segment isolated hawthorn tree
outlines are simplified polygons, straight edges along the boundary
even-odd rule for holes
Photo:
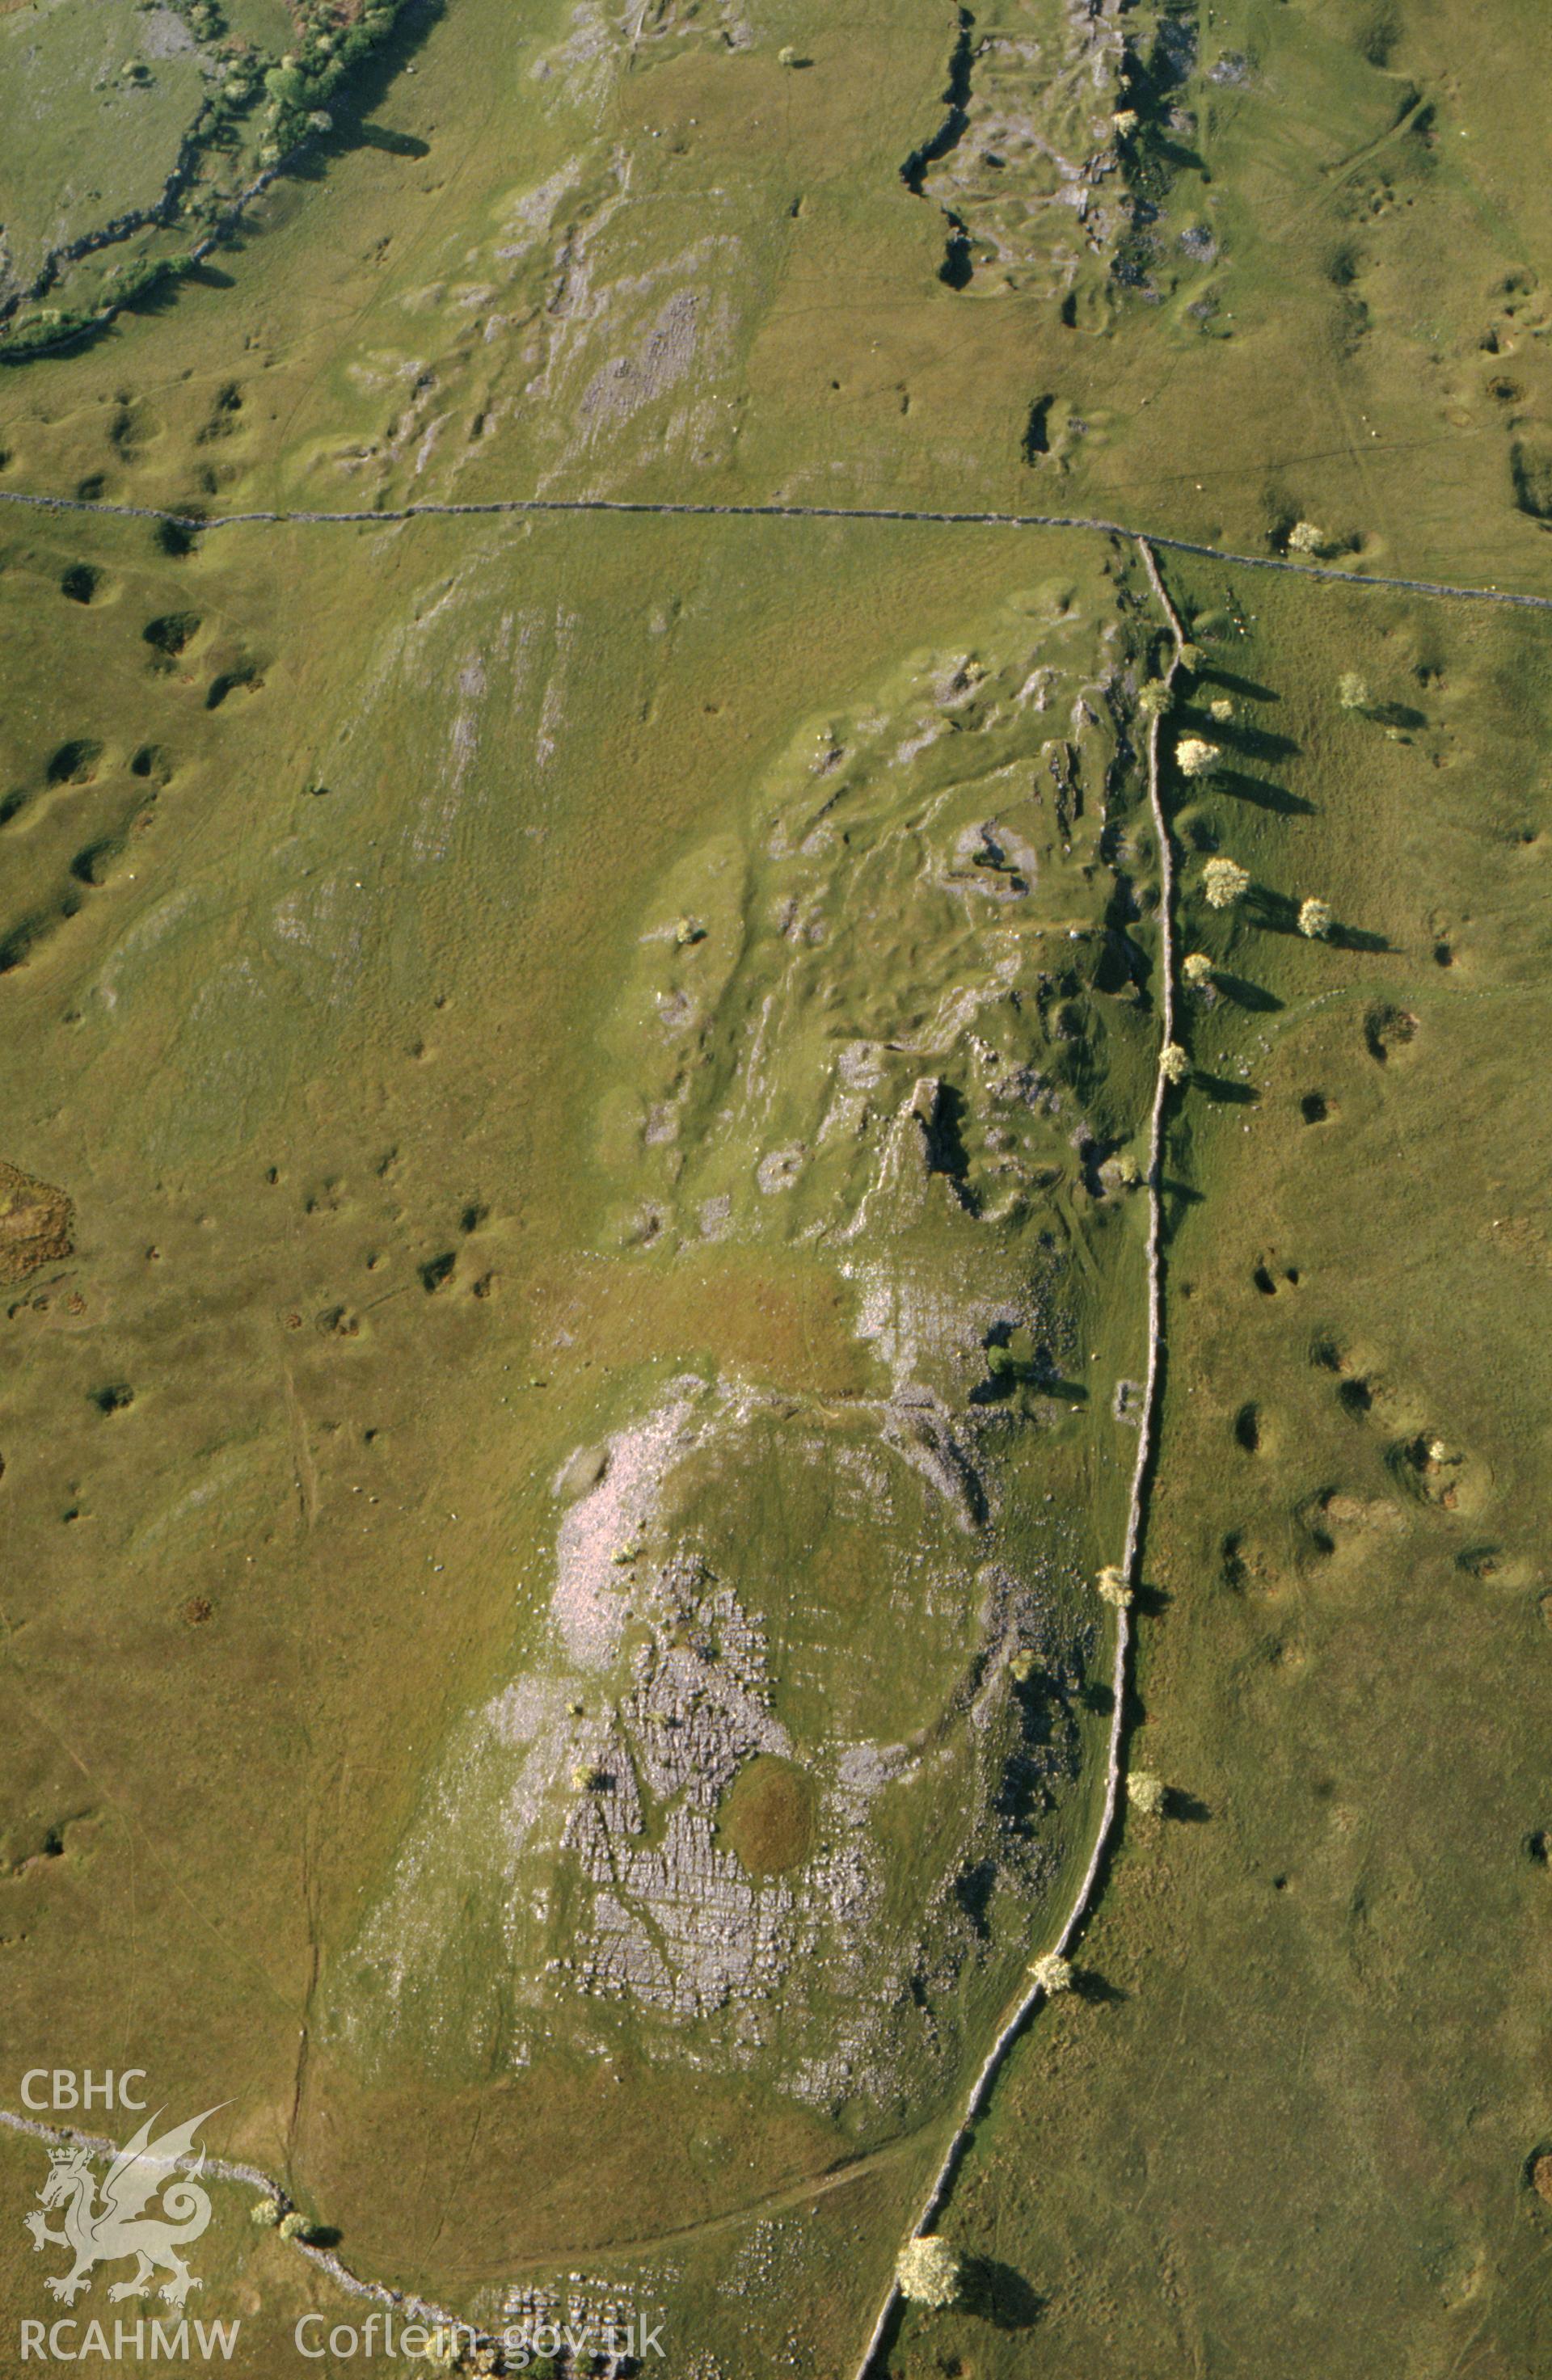
[[[940,2309],[953,2304],[959,2297],[962,2280],[961,2260],[949,2244],[937,2235],[912,2238],[902,2250],[897,2262],[897,2278],[903,2295],[911,2301]]]
[[[1249,872],[1234,860],[1220,856],[1208,859],[1204,869],[1203,890],[1209,905],[1218,909],[1227,908],[1240,899],[1249,889],[1251,881]]]
[[[1189,779],[1201,778],[1210,773],[1221,757],[1220,747],[1206,739],[1196,736],[1184,736],[1176,744],[1174,756],[1177,768],[1183,776]]]

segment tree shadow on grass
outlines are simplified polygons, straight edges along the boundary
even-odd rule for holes
[[[1217,745],[1231,768],[1236,760],[1270,765],[1297,756],[1301,748],[1294,738],[1248,721],[1214,719],[1210,708],[1199,702],[1181,706],[1175,715],[1181,722]]]
[[[1196,152],[1182,142],[1155,135],[1152,147],[1159,158],[1176,172],[1188,171],[1210,179],[1209,170],[1205,160]]]
[[[178,271],[169,259],[160,277],[121,301],[116,310],[119,317],[129,317],[146,321],[153,321],[170,314],[177,303],[183,283],[191,277],[189,270]]]
[[[1390,951],[1393,947],[1385,935],[1357,927],[1336,924],[1326,938],[1332,947],[1357,952],[1375,953]]]
[[[1216,786],[1230,797],[1248,802],[1263,809],[1283,816],[1314,815],[1314,805],[1305,797],[1291,793],[1285,788],[1232,768],[1216,770],[1213,781]]]
[[[385,153],[411,160],[422,159],[430,154],[430,144],[420,138],[371,123],[361,123],[357,133],[356,145],[379,151]]]
[[[1010,2265],[990,2257],[967,2257],[962,2267],[961,2290],[965,2311],[987,2322],[999,2330],[1014,2332],[1033,2328],[1049,2301]]]
[[[1199,682],[1210,682],[1212,686],[1240,698],[1265,703],[1278,703],[1283,698],[1277,690],[1214,663],[1207,665],[1200,674]]]
[[[1242,1106],[1258,1103],[1261,1094],[1252,1084],[1206,1074],[1199,1070],[1194,1072],[1191,1078],[1193,1087],[1213,1103]]]
[[[1265,931],[1295,935],[1298,931],[1300,903],[1292,897],[1259,883],[1254,887],[1246,903],[1246,908],[1253,916],[1257,926]]]
[[[1241,977],[1216,971],[1213,980],[1216,988],[1223,996],[1241,1008],[1258,1013],[1268,1014],[1279,1011],[1286,1005],[1282,1000],[1266,989]]]

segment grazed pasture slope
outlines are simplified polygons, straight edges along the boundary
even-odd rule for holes
[[[0,374],[0,486],[126,512],[0,510],[0,943],[5,1625],[3,2027],[8,2064],[142,2062],[170,2108],[229,2102],[212,2136],[334,2229],[348,2267],[483,2323],[555,2306],[658,2313],[682,2380],[851,2374],[988,2042],[1071,1904],[1104,1803],[1114,1617],[1093,1587],[1124,1539],[1147,1336],[1148,1126],[1165,1011],[1147,687],[1171,650],[1135,541],[1100,532],[838,516],[898,511],[1081,515],[1359,576],[1550,594],[1549,205],[1537,147],[1548,32],[1529,6],[1000,0],[997,7],[408,3],[328,95],[329,120],[193,273]],[[1126,1758],[1170,1788],[1162,1817],[1124,1816],[1073,1991],[1042,2010],[1005,2067],[940,2219],[970,2261],[964,2306],[891,2320],[878,2366],[896,2374],[1534,2373],[1544,2355],[1546,1945],[1544,1111],[1548,633],[1536,615],[1255,571],[1206,552],[1160,557],[1191,645],[1156,737],[1177,877],[1175,1026],[1191,1071],[1166,1107],[1162,1402],[1137,1600]],[[80,0],[0,17],[37,145],[3,188],[11,322],[49,250],[163,188],[213,34],[169,8],[91,22],[155,56],[86,86]],[[237,2370],[285,2369],[296,2313],[345,2303],[328,2272],[252,2228],[231,2184],[207,2246],[206,2301],[245,2312]],[[599,513],[190,527],[230,513],[366,513],[522,498],[814,507],[809,518]],[[35,2310],[39,2266],[5,2222],[6,2317]],[[32,2191],[37,2143],[2,2134],[10,2204]],[[1213,856],[1250,872],[1234,907],[1204,900]],[[100,310],[94,247],[57,307]],[[263,170],[256,114],[219,172]]]

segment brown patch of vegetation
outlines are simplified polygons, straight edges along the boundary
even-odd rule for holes
[[[718,1819],[718,1834],[752,1875],[781,1874],[802,1864],[813,1843],[815,1797],[812,1779],[797,1765],[777,1755],[760,1755],[746,1764],[734,1779],[723,1802]]]
[[[1393,1050],[1410,1044],[1415,1037],[1419,1020],[1413,1013],[1385,1003],[1371,1009],[1365,1020],[1365,1040],[1371,1056],[1379,1063],[1387,1062]]]
[[[0,1281],[16,1282],[45,1264],[62,1261],[71,1255],[70,1231],[73,1213],[71,1203],[63,1192],[33,1178],[0,1160]]]

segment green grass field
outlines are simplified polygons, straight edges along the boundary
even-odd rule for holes
[[[630,9],[409,6],[329,96],[330,120],[194,273],[0,373],[0,488],[123,510],[0,508],[0,1185],[4,2109],[29,2067],[144,2066],[170,2116],[212,2106],[211,2149],[268,2173],[355,2272],[490,2328],[562,2307],[660,2314],[674,2380],[849,2379],[983,2055],[1069,1906],[1101,1819],[1115,1620],[1093,1582],[1122,1552],[1146,1354],[1147,1125],[1161,1035],[1160,858],[1146,801],[1147,702],[1167,645],[1134,540],[1098,529],[643,513],[187,526],[245,511],[384,511],[524,497],[1089,516],[1224,551],[1157,557],[1193,646],[1161,737],[1177,879],[1178,1028],[1191,1065],[1167,1111],[1160,1435],[1148,1487],[1124,1756],[1169,1789],[1162,1815],[1124,1814],[1069,1993],[1040,2010],[1004,2069],[939,2225],[967,2262],[960,2304],[890,2324],[876,2374],[1532,2377],[1545,2361],[1546,2077],[1546,1133],[1538,1072],[1552,615],[1254,568],[1258,560],[1542,595],[1552,482],[1540,12],[1430,0],[953,11],[678,0]],[[148,200],[186,137],[202,71],[182,15],[56,5],[0,14],[1,300],[56,242]],[[288,2370],[298,2316],[362,2310],[218,2181],[198,2312],[243,2315],[234,2371]],[[52,2307],[23,2229],[44,2151],[6,2132],[1,2332]],[[255,0],[207,37],[284,53],[287,21]],[[115,248],[79,260],[46,303],[99,310]],[[1249,872],[1232,907],[1204,897],[1213,856]],[[258,164],[259,112],[204,187]]]

